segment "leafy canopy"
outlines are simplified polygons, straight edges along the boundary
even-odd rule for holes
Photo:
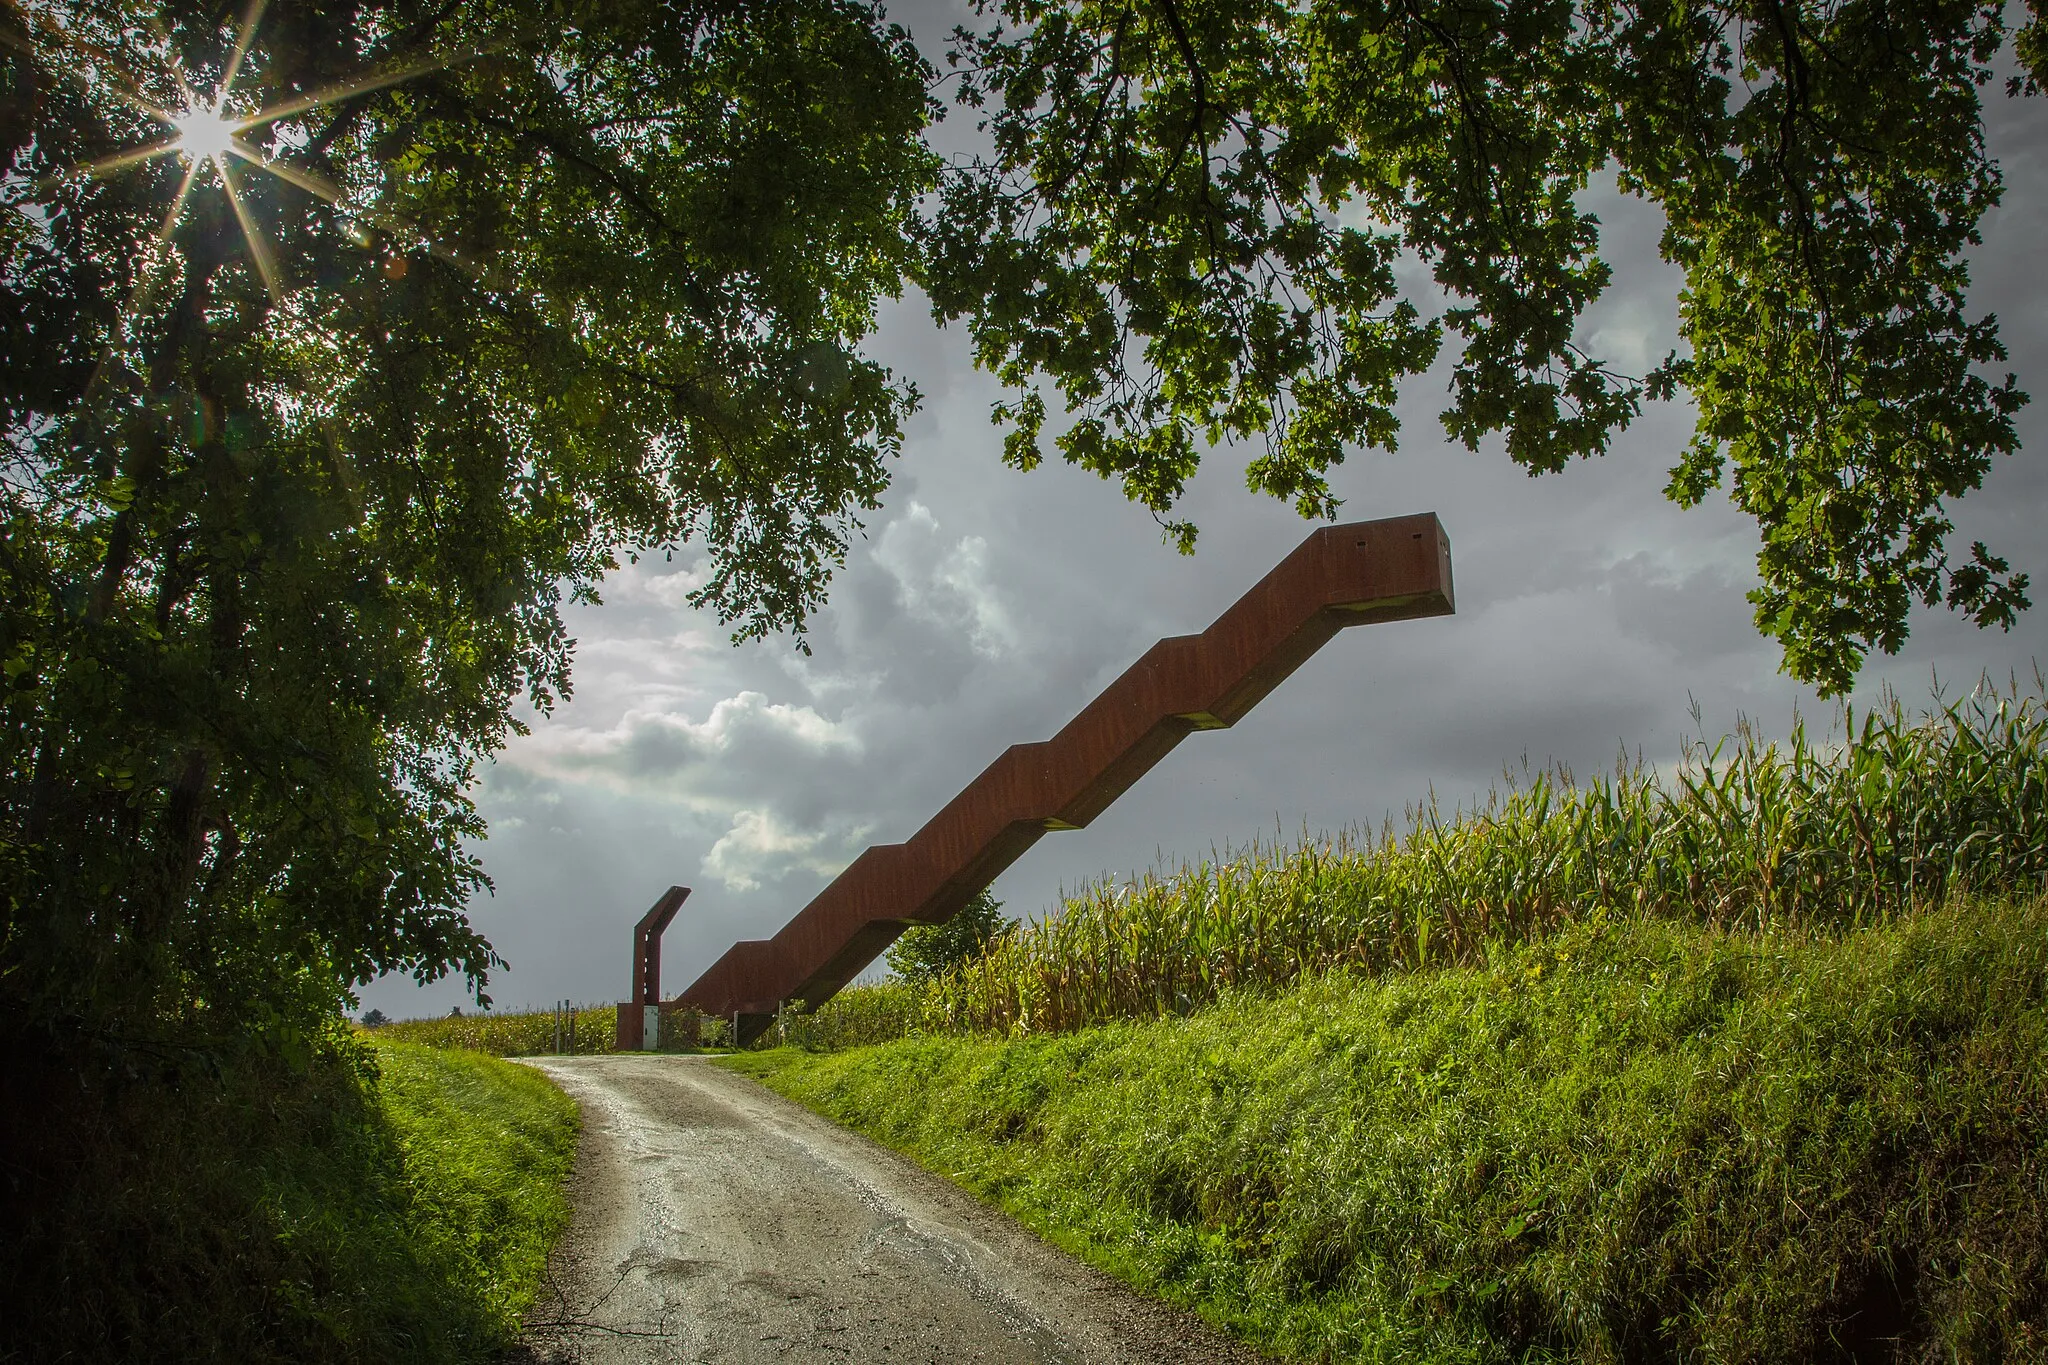
[[[2015,379],[1979,372],[2006,357],[1993,319],[1966,313],[1963,253],[2002,182],[1984,147],[1979,95],[2007,33],[2002,5],[1892,0],[1621,5],[1601,0],[1308,0],[984,0],[992,31],[960,36],[954,54],[962,99],[979,108],[996,155],[942,184],[942,209],[927,221],[926,284],[942,316],[967,318],[978,360],[1016,389],[1005,458],[1027,470],[1041,459],[1049,383],[1073,416],[1053,445],[1166,518],[1211,442],[1254,441],[1246,482],[1318,516],[1335,511],[1326,472],[1353,446],[1393,448],[1397,387],[1454,342],[1446,432],[1471,449],[1493,436],[1533,475],[1603,452],[1649,398],[1689,397],[1699,425],[1671,473],[1669,496],[1692,506],[1721,484],[1761,529],[1756,625],[1782,645],[1786,670],[1828,693],[1847,689],[1869,649],[1898,650],[1913,603],[1945,603],[1983,625],[2011,626],[2027,582],[1981,544],[1952,556],[1946,503],[1979,486],[1994,457],[2014,450]],[[1617,373],[1578,339],[1578,320],[1610,281],[1581,192],[1605,169],[1665,213],[1664,256],[1684,269],[1679,353],[1643,377]],[[1396,272],[1404,256],[1426,266],[1451,306],[1426,318]],[[2042,30],[2038,8],[2019,48],[2038,87]]]
[[[1898,648],[1912,603],[1943,601],[1984,624],[2009,625],[2027,584],[1984,546],[1951,557],[1946,507],[2014,446],[2015,389],[1992,320],[1966,314],[1962,257],[2000,184],[1983,148],[1979,95],[2007,33],[1999,7],[1914,0],[1625,7],[1579,0],[1449,3],[1007,0],[954,40],[949,88],[878,6],[853,0],[282,0],[235,15],[212,1],[12,0],[0,14],[0,518],[0,746],[0,1021],[65,1017],[117,1027],[294,1027],[381,971],[484,976],[497,960],[461,913],[485,879],[464,842],[484,833],[466,794],[477,762],[570,687],[562,602],[589,599],[620,557],[698,547],[697,602],[749,636],[802,628],[886,481],[916,389],[860,353],[880,299],[916,282],[1007,386],[1005,458],[1029,469],[1046,441],[1168,519],[1206,446],[1249,443],[1248,483],[1320,516],[1336,509],[1327,473],[1352,447],[1392,447],[1397,387],[1453,345],[1449,434],[1543,472],[1602,451],[1647,399],[1689,396],[1701,419],[1670,486],[1688,504],[1723,482],[1763,532],[1758,620],[1798,677],[1845,688],[1868,650]],[[1667,214],[1666,254],[1685,269],[1684,350],[1648,376],[1619,375],[1574,339],[1609,275],[1578,193],[1605,167]],[[925,141],[947,89],[982,118],[992,154],[945,165]],[[1431,317],[1398,284],[1404,256],[1426,264],[1451,301]],[[2039,15],[2018,39],[2017,92],[2040,86]]]
[[[231,25],[214,5],[81,3],[6,11],[4,424],[7,428],[0,657],[8,671],[4,824],[9,931],[0,941],[5,1004],[32,1012],[145,1018],[203,1003],[255,1018],[330,1008],[340,987],[395,968],[433,977],[453,964],[480,982],[496,960],[460,912],[484,877],[463,841],[484,833],[466,796],[476,762],[505,740],[520,695],[544,711],[570,688],[562,600],[589,599],[618,556],[699,540],[709,553],[696,599],[752,634],[802,624],[885,479],[914,390],[853,350],[911,264],[910,209],[931,183],[925,67],[902,34],[856,3],[282,3]],[[190,110],[208,111],[225,84],[224,120],[247,123],[223,156],[169,145]]]

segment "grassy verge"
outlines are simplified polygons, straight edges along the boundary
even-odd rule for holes
[[[540,1283],[547,1254],[570,1214],[564,1187],[573,1159],[578,1116],[574,1103],[539,1072],[472,1053],[455,1053],[377,1041],[382,1110],[403,1162],[411,1208],[394,1201],[368,1212],[379,1218],[410,1212],[406,1228],[414,1253],[439,1263],[444,1283],[456,1288],[474,1326],[465,1334],[477,1355],[510,1343]],[[422,1301],[419,1320],[441,1308]]]
[[[12,1307],[0,1317],[0,1359],[14,1361],[112,1360],[410,1362],[490,1361],[516,1338],[520,1314],[536,1292],[546,1252],[568,1216],[563,1186],[574,1152],[575,1105],[535,1072],[486,1057],[340,1039],[304,1069],[246,1057],[205,1073],[111,1076],[81,1093],[74,1074],[68,1103],[45,1096],[36,1112],[41,1131],[9,1149],[33,1155],[16,1171],[0,1260]]]
[[[1116,1022],[1054,1036],[929,1036],[821,1056],[788,1049],[725,1060],[960,1182],[1073,1252],[1260,1345],[1297,1358],[1383,1361],[2048,1359],[2048,898],[1964,903],[1841,934],[1746,934],[1657,920],[1569,924],[1538,943],[1494,947],[1472,965],[1319,977],[1267,998],[1235,993],[1188,1017]]]

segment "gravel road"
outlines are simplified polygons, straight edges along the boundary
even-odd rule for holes
[[[1252,1364],[1261,1358],[1217,1336],[1197,1320],[1131,1293],[910,1163],[730,1072],[685,1057],[590,1057],[535,1060],[583,1106],[584,1132],[572,1186],[576,1215],[551,1264],[548,1288],[534,1313],[529,1359],[597,1365],[630,1362],[1089,1362]]]

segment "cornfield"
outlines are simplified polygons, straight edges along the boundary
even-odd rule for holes
[[[613,1052],[616,1038],[616,1004],[576,1006],[573,1034],[558,1047],[554,1032],[556,1016],[552,1010],[472,1014],[388,1023],[379,1028],[379,1036],[439,1048],[472,1050],[507,1057],[571,1053],[582,1055]],[[681,1036],[681,1013],[664,1007],[660,1029],[664,1051],[681,1049],[673,1040]],[[724,1020],[701,1019],[699,1036],[705,1045],[722,1045],[727,1030]]]
[[[1335,967],[1377,973],[1483,960],[1490,946],[1536,939],[1563,924],[1595,917],[1671,917],[1738,930],[1854,929],[1963,891],[2004,892],[2048,885],[2048,712],[2039,675],[2031,692],[1985,684],[1963,698],[1911,714],[1893,697],[1862,713],[1844,706],[1830,732],[1816,740],[1800,722],[1781,745],[1746,725],[1716,743],[1692,742],[1669,780],[1637,762],[1581,785],[1564,769],[1541,770],[1496,790],[1479,808],[1444,816],[1434,799],[1409,812],[1407,831],[1308,840],[1291,850],[1257,846],[1127,884],[1092,887],[1045,921],[1021,926],[911,999],[902,986],[848,990],[786,1037],[829,1047],[919,1031],[1050,1032],[1116,1019],[1188,1012],[1230,989],[1274,989]]]
[[[379,1028],[378,1036],[437,1048],[473,1050],[499,1056],[542,1055],[557,1051],[555,1035],[556,1014],[551,1010],[474,1014],[393,1022]],[[615,1005],[577,1006],[573,1039],[565,1039],[560,1051],[581,1054],[613,1051],[616,1027]]]
[[[808,1013],[786,1011],[756,1045],[762,1047],[789,1045],[814,1050],[834,1050],[888,1041],[918,1031],[924,1024],[927,994],[923,988],[901,981],[892,980],[869,986],[858,986],[841,992],[821,1009]]]

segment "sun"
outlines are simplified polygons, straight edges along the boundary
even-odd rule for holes
[[[177,149],[193,164],[208,160],[218,161],[233,150],[234,138],[241,126],[237,121],[223,117],[218,107],[208,107],[201,105],[169,118],[168,122],[177,130]]]
[[[226,62],[209,94],[193,88],[174,53],[168,60],[168,76],[182,96],[167,106],[151,102],[139,92],[148,84],[124,70],[115,56],[53,22],[40,22],[37,32],[48,42],[39,46],[0,28],[0,38],[90,88],[111,82],[118,99],[161,125],[168,135],[65,168],[37,183],[39,189],[81,177],[100,178],[171,155],[185,162],[185,170],[156,235],[157,244],[168,249],[193,193],[210,165],[240,227],[252,266],[275,302],[283,303],[285,289],[272,246],[245,200],[247,170],[260,171],[340,208],[347,197],[342,188],[322,174],[271,155],[245,140],[250,134],[299,116],[482,57],[489,48],[473,48],[426,58],[402,66],[368,70],[352,78],[253,108],[233,95],[269,0],[248,0]],[[362,204],[346,211],[349,219],[363,218],[401,237],[420,239],[428,252],[481,279],[484,268],[459,250],[427,238],[396,216]],[[121,308],[124,322],[148,306],[158,275],[147,271]],[[88,395],[96,391],[114,356],[111,342],[87,386]],[[392,279],[404,272],[402,256],[384,267]],[[20,14],[20,0],[0,0],[8,13]],[[237,116],[225,113],[230,102],[245,106]]]

